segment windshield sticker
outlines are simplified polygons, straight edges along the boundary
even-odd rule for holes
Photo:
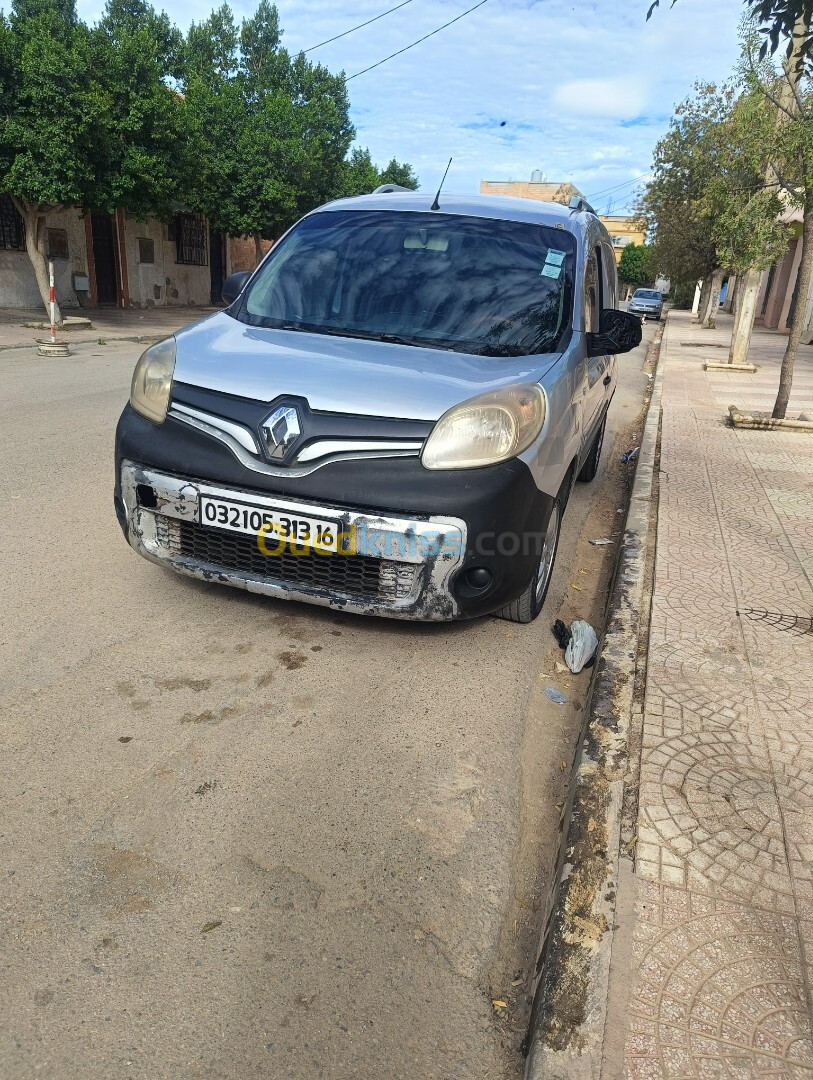
[[[566,253],[561,251],[550,249],[547,253],[546,258],[546,262],[557,266],[561,266],[565,259]]]
[[[560,266],[556,266],[545,263],[541,272],[541,276],[556,279],[560,277],[562,268]]]

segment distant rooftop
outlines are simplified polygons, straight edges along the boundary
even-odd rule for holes
[[[480,194],[496,194],[557,203],[568,205],[574,196],[584,197],[582,192],[571,182],[550,182],[534,178],[538,175],[538,171],[533,174],[531,181],[496,181],[482,180],[480,184]]]

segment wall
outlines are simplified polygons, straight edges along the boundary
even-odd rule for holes
[[[165,306],[167,293],[165,268],[164,264],[165,254],[164,237],[167,229],[162,223],[154,219],[141,222],[127,214],[125,218],[125,241],[130,305],[137,308]],[[140,263],[139,258],[139,238],[151,239],[153,243],[154,264]]]
[[[55,296],[61,308],[78,308],[79,301],[73,287],[73,274],[87,274],[87,263],[84,220],[76,209],[71,209],[48,214],[45,227],[65,229],[68,235],[68,259],[54,259],[55,283]],[[42,304],[32,265],[27,252],[6,251],[2,250],[0,254],[0,307],[39,308]]]
[[[557,202],[567,206],[572,197],[581,194],[577,187],[568,182],[561,183],[508,181],[504,182],[498,182],[482,180],[480,184],[480,194],[500,194],[515,197]]]
[[[144,223],[127,214],[125,221],[125,241],[129,287],[130,306],[136,308],[170,306],[187,306],[209,305],[211,281],[209,264],[202,266],[176,263],[177,250],[175,241],[169,241],[167,224],[150,217]],[[153,240],[154,263],[140,263],[139,258],[139,237]]]
[[[253,271],[256,265],[256,251],[253,237],[242,236],[238,237],[229,237],[227,270],[228,274],[244,271]],[[274,244],[272,240],[261,240],[261,249],[264,256]]]

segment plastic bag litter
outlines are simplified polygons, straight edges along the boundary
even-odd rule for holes
[[[640,447],[636,446],[620,456],[622,463],[626,463],[633,459],[639,451]]]
[[[604,546],[613,545],[614,541],[605,537],[600,539],[593,539],[589,540],[589,543],[594,546]]]
[[[557,619],[552,628],[553,634],[558,644],[561,649],[566,649],[570,641],[571,636],[571,632],[561,619]]]
[[[572,673],[579,673],[593,656],[598,646],[598,639],[595,631],[590,624],[583,620],[576,620],[571,625],[570,631],[571,635],[566,651],[565,660]]]
[[[553,702],[559,704],[563,704],[567,702],[567,698],[559,691],[548,686],[544,691],[545,695]]]

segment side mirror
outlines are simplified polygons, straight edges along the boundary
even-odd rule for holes
[[[223,284],[221,293],[223,301],[228,305],[238,298],[251,274],[250,272],[237,272],[228,276]]]
[[[586,333],[588,357],[628,352],[637,347],[642,341],[642,325],[639,317],[616,309],[604,309],[600,312],[599,333]]]

